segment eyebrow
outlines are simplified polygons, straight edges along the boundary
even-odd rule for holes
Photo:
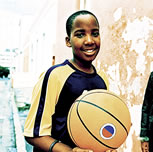
[[[77,30],[73,33],[81,32],[85,32],[85,30],[84,29],[80,29],[78,30]]]
[[[92,29],[92,31],[99,31],[99,28],[95,28],[97,29]]]
[[[77,30],[73,33],[81,32],[85,32],[85,30],[83,29],[79,29]],[[90,31],[99,31],[99,29],[97,28],[93,29]]]

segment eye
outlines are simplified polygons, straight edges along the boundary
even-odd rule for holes
[[[99,36],[99,31],[94,31],[93,33],[92,31],[92,36],[97,37]]]
[[[84,37],[85,34],[83,33],[77,33],[74,35],[78,38],[80,38]]]

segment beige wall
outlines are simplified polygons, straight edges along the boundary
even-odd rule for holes
[[[115,92],[123,98],[127,104],[131,113],[132,123],[133,124],[128,138],[126,142],[122,146],[119,150],[119,152],[140,152],[140,143],[138,140],[140,128],[141,110],[145,88],[146,88],[148,78],[151,70],[153,70],[152,64],[153,58],[152,52],[153,52],[152,38],[153,32],[153,0],[131,0],[106,0],[108,1],[100,0],[96,1],[90,0],[90,4],[87,9],[91,10],[96,13],[100,21],[101,28],[102,44],[101,51],[97,59],[96,63],[98,70],[104,70],[107,74],[110,81],[110,89]]]
[[[29,70],[29,49],[30,51],[29,47],[25,49],[24,54],[24,63],[26,64],[23,64],[23,72],[28,72]]]
[[[65,42],[66,33],[66,29],[65,26],[67,17],[73,12],[80,9],[80,0],[57,0],[59,1],[54,0],[52,1],[48,0],[43,6],[42,4],[42,8],[40,11],[36,16],[34,19],[32,24],[27,33],[27,37],[28,41],[27,42],[25,38],[24,44],[22,47],[23,51],[26,55],[27,53],[27,49],[25,48],[29,47],[29,63],[32,59],[33,63],[26,64],[24,61],[24,67],[32,72],[32,71],[39,74],[43,71],[50,67],[52,64],[53,57],[55,56],[55,64],[61,62],[67,58],[71,58],[72,54],[72,52],[70,48],[66,47]]]
[[[68,0],[64,1],[62,0],[58,0],[58,10],[57,27],[57,36],[55,48],[54,52],[55,58],[55,63],[63,62],[63,60],[70,58],[71,58],[72,54],[72,52],[71,48],[66,47],[65,41],[66,33],[66,21],[69,15],[74,12],[78,10],[79,10],[80,7],[79,2],[80,4],[80,0]]]

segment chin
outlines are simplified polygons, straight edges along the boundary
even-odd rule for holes
[[[92,63],[93,62],[95,58],[93,59],[84,60],[85,63]]]

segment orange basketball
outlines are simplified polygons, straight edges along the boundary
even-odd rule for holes
[[[113,93],[109,91],[101,89],[95,89],[97,90],[87,91],[88,92],[82,94],[73,104],[70,109],[68,116],[67,124],[70,137],[77,146],[81,148],[94,150],[92,151],[97,152],[103,152],[110,149],[116,149],[121,146],[126,139],[128,135],[131,125],[131,121],[130,114],[128,108],[125,103],[120,97]]]

